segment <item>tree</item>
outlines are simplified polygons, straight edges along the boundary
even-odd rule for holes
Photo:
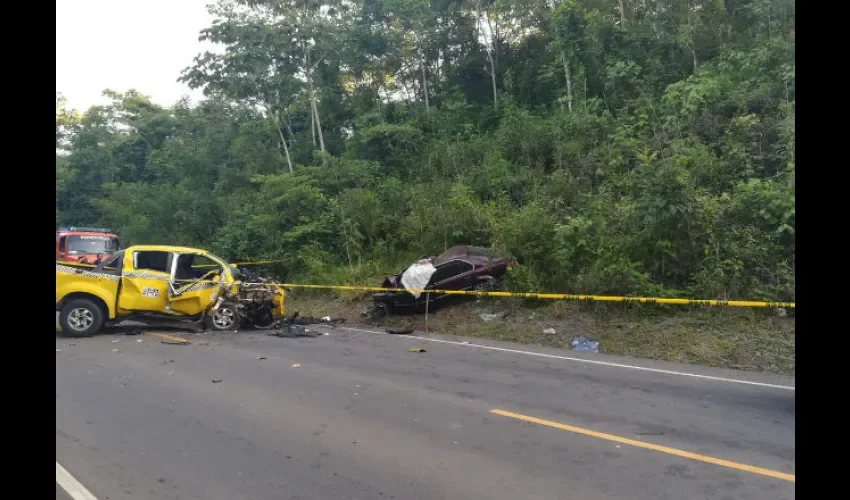
[[[182,243],[205,247],[234,260],[283,259],[276,273],[292,279],[370,283],[415,258],[460,243],[500,247],[514,252],[523,264],[508,280],[513,288],[579,292],[788,300],[794,297],[795,221],[795,8],[791,0],[645,0],[522,0],[221,0],[212,10],[216,21],[200,35],[222,49],[200,55],[181,78],[206,94],[204,101],[160,106],[138,92],[105,92],[110,102],[79,113],[69,110],[57,94],[56,223],[109,225],[134,243]]]

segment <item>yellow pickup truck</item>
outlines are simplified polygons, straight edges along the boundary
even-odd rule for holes
[[[130,247],[115,253],[95,267],[87,268],[56,262],[56,310],[60,312],[59,321],[63,334],[69,336],[87,336],[98,332],[107,321],[133,319],[157,319],[192,320],[214,330],[232,330],[244,325],[261,327],[268,326],[284,315],[284,288],[278,283],[267,280],[245,282],[243,272],[207,251],[193,248],[155,245],[141,245]]]

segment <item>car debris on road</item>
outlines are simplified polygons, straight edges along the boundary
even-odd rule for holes
[[[314,337],[322,335],[328,335],[328,333],[313,332],[305,327],[307,325],[326,325],[332,327],[345,322],[345,318],[326,316],[322,318],[317,318],[306,316],[300,316],[299,312],[295,312],[294,314],[277,321],[272,327],[272,332],[268,335],[287,338],[304,337]]]
[[[162,344],[175,345],[187,345],[191,344],[191,341],[186,341],[166,340],[162,340],[161,342]]]

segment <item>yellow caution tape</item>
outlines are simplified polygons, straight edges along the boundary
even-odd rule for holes
[[[290,288],[379,292],[392,292],[432,294],[461,295],[549,300],[569,300],[607,302],[617,302],[680,305],[699,305],[737,307],[768,308],[786,308],[795,309],[795,302],[784,302],[729,300],[697,299],[646,297],[589,295],[572,294],[524,292],[482,291],[425,289],[408,289],[340,285],[318,285],[286,283],[282,284],[272,283],[256,283],[259,284],[274,285]],[[57,264],[72,267],[96,267],[92,265],[57,261]],[[173,280],[177,282],[183,282],[219,284],[218,281],[207,280],[203,281],[195,280]],[[251,263],[237,263],[243,265],[282,262],[280,261],[259,261]]]
[[[285,262],[282,260],[268,260],[264,261],[244,262],[228,263],[232,266],[261,265],[266,264],[276,263],[280,263]],[[93,264],[65,261],[56,261],[56,264],[63,265],[71,266],[88,267],[97,267]],[[194,268],[213,267],[217,266],[213,264],[208,264],[206,265],[197,265],[191,266]],[[108,269],[115,269],[113,268],[105,268]]]
[[[585,295],[550,293],[530,293],[473,291],[457,290],[417,289],[402,289],[371,287],[320,285],[309,285],[284,283],[282,286],[290,288],[321,289],[356,291],[383,292],[399,292],[456,295],[464,295],[498,297],[506,297],[549,300],[567,300],[661,304],[682,305],[701,305],[739,307],[781,308],[795,308],[795,302],[779,302],[757,301],[692,299],[643,297],[615,296]]]

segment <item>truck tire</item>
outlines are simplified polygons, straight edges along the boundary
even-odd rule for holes
[[[222,331],[237,330],[241,324],[241,315],[233,303],[229,302],[224,302],[214,311],[209,312],[206,316],[205,321],[207,328],[213,331]]]
[[[102,327],[105,321],[105,315],[100,305],[91,299],[79,298],[70,301],[62,307],[59,320],[63,336],[72,337],[79,337],[90,336],[98,332]]]

